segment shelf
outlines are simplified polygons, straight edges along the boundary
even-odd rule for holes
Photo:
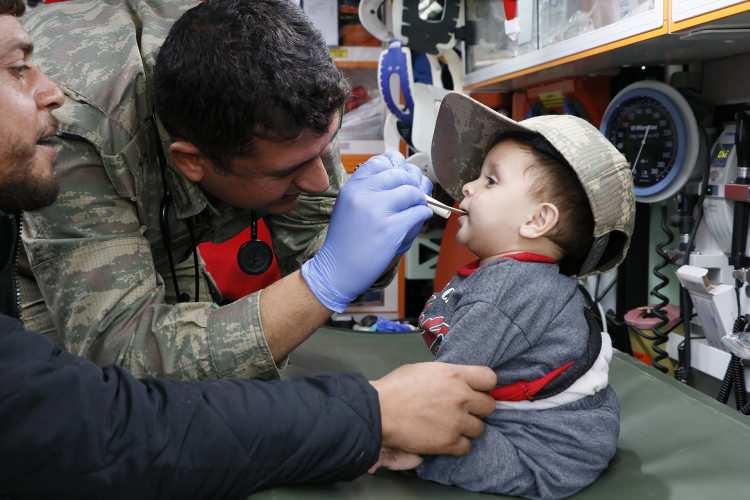
[[[495,63],[469,73],[465,76],[465,88],[469,90],[491,87],[509,80],[546,70],[550,68],[584,59],[666,34],[668,28],[665,16],[665,4],[660,0],[656,0],[653,9],[626,17],[610,24],[517,56],[499,60]]]
[[[476,82],[468,86],[471,90],[491,90],[510,91],[560,79],[586,75],[615,74],[622,66],[637,66],[655,64],[675,64],[718,59],[750,51],[750,2],[745,1],[740,5],[735,5],[707,14],[713,20],[694,25],[695,17],[682,24],[676,23],[672,27],[686,26],[682,29],[669,31],[667,22],[659,28],[574,54]]]
[[[678,31],[714,21],[746,11],[750,10],[750,2],[738,0],[671,0],[670,32]]]
[[[733,55],[750,49],[736,27],[743,26],[750,28],[750,1],[726,0],[656,0],[653,10],[628,17],[609,25],[513,58],[503,59],[466,74],[465,89],[469,91],[496,90],[507,91],[561,78],[606,72],[620,66],[663,63],[678,63]],[[382,47],[369,47],[341,46],[330,49],[337,66],[344,69],[376,69]],[[713,29],[725,30],[731,28],[737,32],[724,34],[708,31]]]
[[[339,68],[346,69],[377,69],[380,55],[383,50],[383,47],[353,46],[340,46],[338,47],[332,47],[329,49],[332,57]]]

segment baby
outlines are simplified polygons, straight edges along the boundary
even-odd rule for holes
[[[573,116],[543,116],[515,122],[463,95],[452,92],[442,101],[432,146],[432,161],[440,183],[469,214],[459,218],[456,239],[479,257],[477,261],[460,270],[447,286],[429,299],[419,320],[428,346],[439,361],[490,366],[496,371],[499,385],[492,393],[498,409],[487,419],[485,432],[473,442],[471,452],[464,457],[430,456],[416,469],[421,478],[476,491],[545,499],[570,496],[595,481],[615,454],[619,431],[619,404],[608,382],[608,368],[612,353],[611,342],[589,313],[575,278],[612,269],[624,259],[633,229],[635,206],[631,175],[626,159],[589,123]]]

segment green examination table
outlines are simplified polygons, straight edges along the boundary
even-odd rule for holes
[[[709,500],[750,498],[750,416],[746,417],[622,354],[616,352],[611,367],[610,382],[619,397],[622,412],[620,441],[617,454],[607,471],[592,485],[574,497],[578,499],[652,499]],[[315,334],[292,355],[284,377],[308,375],[328,371],[360,372],[372,380],[403,364],[430,360],[430,354],[417,334],[380,334],[325,328]],[[365,475],[352,482],[310,486],[276,488],[253,495],[252,500],[325,500],[348,499],[379,500],[492,498],[424,481],[412,475],[383,470],[373,476]]]

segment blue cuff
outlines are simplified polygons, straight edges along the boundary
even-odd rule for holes
[[[330,288],[322,277],[313,263],[314,258],[303,263],[300,270],[302,276],[308,286],[320,303],[330,310],[338,313],[342,313],[353,299],[345,297]]]

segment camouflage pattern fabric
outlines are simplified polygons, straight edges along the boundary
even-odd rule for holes
[[[55,341],[68,350],[102,364],[117,363],[138,376],[164,376],[182,379],[229,377],[277,378],[279,374],[263,334],[259,309],[259,292],[220,308],[212,301],[206,276],[202,273],[200,303],[177,303],[159,223],[160,206],[164,192],[156,152],[170,141],[151,119],[151,98],[147,91],[156,55],[173,22],[197,1],[175,0],[85,0],[60,3],[32,10],[23,21],[35,44],[35,62],[65,91],[66,103],[56,114],[71,139],[63,142],[56,166],[62,193],[53,206],[25,215],[23,240],[32,276],[27,273],[23,285],[29,299],[22,314],[30,329],[46,328]],[[170,220],[173,248],[181,290],[193,294],[192,244],[186,220],[194,219],[196,240],[222,242],[249,226],[250,214],[208,198],[200,189],[169,167],[167,177],[174,199]],[[268,217],[279,262],[286,274],[299,267],[322,244],[336,195],[346,176],[336,149],[324,161],[332,184],[326,193],[301,196],[294,212]]]
[[[617,266],[625,257],[633,231],[635,214],[635,201],[632,178],[627,160],[594,126],[582,119],[568,115],[552,115],[535,117],[517,122],[462,94],[453,92],[444,97],[438,115],[431,151],[433,166],[440,183],[455,200],[463,199],[462,186],[478,177],[485,157],[503,132],[514,131],[536,132],[544,136],[568,162],[577,175],[587,195],[594,219],[594,242],[588,257],[577,274],[581,277],[594,272],[604,272]]]

